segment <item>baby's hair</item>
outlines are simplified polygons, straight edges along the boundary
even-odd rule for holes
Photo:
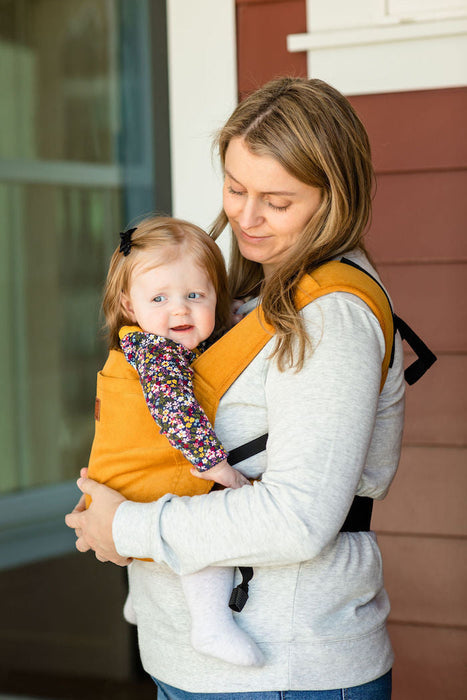
[[[213,239],[199,227],[186,221],[170,217],[149,217],[140,222],[131,235],[131,248],[126,256],[118,246],[112,256],[105,286],[102,307],[104,313],[109,349],[119,349],[119,329],[125,325],[132,325],[133,321],[128,316],[122,304],[122,293],[128,293],[134,269],[143,259],[143,254],[154,252],[159,256],[165,250],[167,254],[166,262],[176,259],[178,254],[191,254],[200,268],[206,272],[215,290],[217,298],[214,335],[217,337],[227,330],[230,324],[230,302],[225,264],[221,251]]]

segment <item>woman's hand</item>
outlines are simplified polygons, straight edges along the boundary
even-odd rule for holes
[[[132,560],[119,555],[115,548],[112,535],[112,524],[115,513],[119,505],[126,500],[121,494],[86,477],[88,471],[84,468],[81,472],[81,477],[77,483],[83,494],[73,511],[65,516],[67,526],[74,529],[77,537],[76,548],[81,552],[85,552],[91,549],[95,551],[97,560],[104,562],[110,561],[120,566],[126,566]],[[85,494],[91,495],[92,501],[89,507],[86,511],[85,502]]]

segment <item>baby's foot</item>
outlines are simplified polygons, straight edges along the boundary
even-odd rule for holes
[[[222,629],[206,629],[206,620],[201,628],[193,626],[191,637],[192,644],[195,650],[203,654],[215,657],[232,664],[246,666],[262,666],[264,662],[263,654],[253,640],[236,624],[232,618],[230,624],[226,624],[225,620],[222,621]]]

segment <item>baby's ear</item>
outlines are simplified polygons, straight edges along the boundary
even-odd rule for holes
[[[126,293],[122,291],[120,299],[122,308],[125,314],[132,323],[136,323],[136,319],[132,305],[130,299]]]

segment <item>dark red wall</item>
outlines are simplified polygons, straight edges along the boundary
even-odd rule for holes
[[[396,653],[395,673],[395,697],[399,700],[461,698],[466,680],[463,659],[467,645],[467,623],[465,545],[467,530],[465,495],[467,491],[466,449],[467,403],[465,390],[467,373],[467,238],[464,231],[467,218],[467,145],[463,135],[467,108],[467,88],[461,88],[352,97],[352,102],[367,128],[373,148],[377,183],[373,217],[368,242],[399,314],[410,322],[438,356],[438,361],[420,383],[407,389],[407,410],[401,466],[386,501],[376,505],[374,522],[383,554],[386,584],[392,605],[389,627]]]

